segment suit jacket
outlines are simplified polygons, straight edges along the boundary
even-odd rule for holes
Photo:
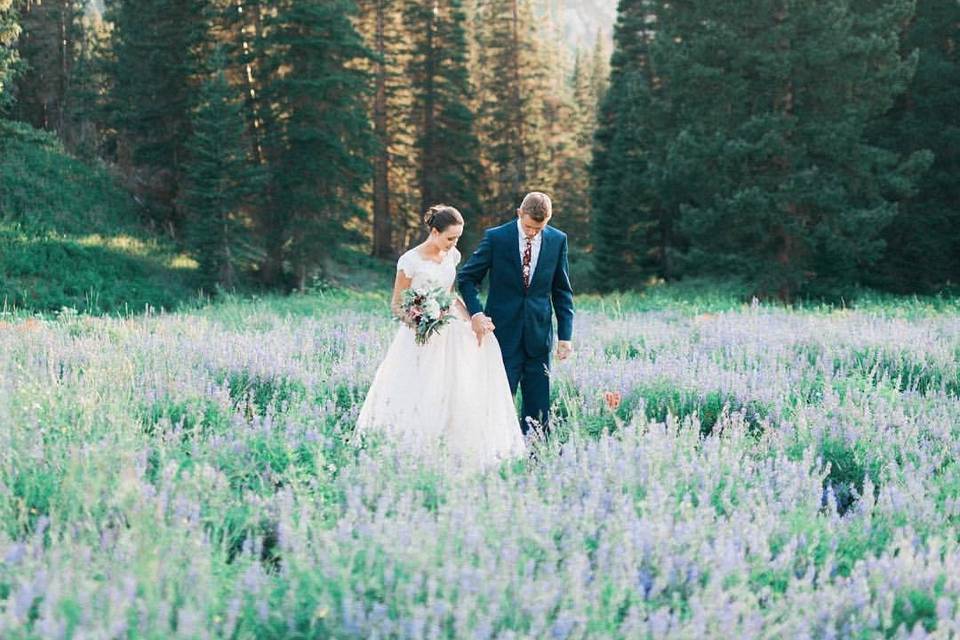
[[[496,335],[505,359],[523,354],[532,357],[541,357],[549,354],[553,340],[552,311],[556,313],[558,340],[572,340],[574,312],[572,287],[569,279],[567,235],[559,230],[547,225],[542,231],[539,257],[529,288],[524,288],[519,247],[519,231],[516,218],[502,225],[486,230],[478,248],[460,270],[457,278],[458,288],[471,315],[484,311],[494,322]],[[479,296],[480,285],[489,272],[490,279],[485,309],[481,307]]]

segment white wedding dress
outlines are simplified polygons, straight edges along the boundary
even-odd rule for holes
[[[423,345],[416,344],[414,331],[405,325],[401,325],[374,377],[358,418],[357,433],[378,430],[423,452],[442,448],[459,463],[474,468],[483,468],[523,453],[525,446],[502,360],[499,344],[492,333],[486,335],[480,347],[468,321],[455,317]],[[397,268],[411,278],[413,287],[452,287],[461,256],[454,246],[440,263],[424,259],[415,248],[406,252],[398,261]]]

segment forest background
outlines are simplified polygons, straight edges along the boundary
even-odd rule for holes
[[[185,0],[0,0],[0,293],[6,306],[42,310],[171,307],[201,291],[288,291],[341,286],[383,286],[398,255],[422,239],[421,211],[438,201],[456,205],[468,220],[462,250],[470,252],[483,228],[509,219],[526,190],[546,190],[555,200],[555,225],[570,234],[573,278],[579,292],[639,290],[664,282],[685,282],[789,302],[802,298],[849,299],[868,289],[925,294],[954,291],[960,275],[960,4],[952,0],[707,1],[604,0]]]

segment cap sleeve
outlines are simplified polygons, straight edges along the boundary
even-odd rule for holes
[[[453,247],[452,250],[453,255],[454,263],[455,266],[460,264],[462,256],[459,250],[455,247]]]
[[[415,275],[415,266],[416,262],[413,258],[412,251],[407,251],[398,259],[397,268],[398,272],[403,271],[406,276],[412,279]]]

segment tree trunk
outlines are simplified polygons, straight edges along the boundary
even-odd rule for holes
[[[389,142],[386,79],[386,59],[385,26],[386,0],[376,0],[376,21],[375,44],[378,57],[375,73],[374,130],[379,146],[375,160],[373,186],[374,212],[373,255],[380,258],[394,258],[390,197],[389,172]]]
[[[265,161],[262,141],[263,121],[260,114],[259,105],[260,96],[257,91],[257,85],[254,67],[254,61],[251,60],[252,46],[247,37],[247,31],[246,16],[240,22],[240,37],[242,44],[244,71],[243,76],[249,105],[251,110],[250,119],[252,125],[251,138],[253,155],[257,165],[263,165]],[[260,23],[260,6],[257,2],[255,11],[247,11],[250,15],[253,43],[258,46],[261,34]],[[235,0],[239,12],[243,13],[243,0]]]
[[[665,212],[661,218],[659,226],[660,230],[660,245],[659,249],[660,253],[661,271],[663,278],[667,280],[672,280],[674,276],[674,271],[672,261],[670,254],[670,249],[672,242],[672,223],[669,219],[669,213]]]
[[[516,119],[516,127],[517,139],[515,148],[516,156],[514,163],[515,171],[513,178],[512,198],[516,199],[523,195],[519,192],[526,187],[526,144],[525,117],[522,107],[522,91],[520,65],[521,61],[519,0],[512,0],[512,42],[513,46],[511,54],[513,83],[512,88],[513,114]]]
[[[434,163],[437,156],[436,141],[436,71],[437,63],[441,53],[436,44],[435,35],[436,2],[433,10],[428,18],[426,40],[424,67],[424,124],[423,137],[424,143],[421,155],[421,211],[426,211],[443,197],[443,194],[436,194],[434,186],[435,174],[438,168]]]
[[[795,238],[788,232],[785,224],[779,224],[777,230],[777,234],[780,238],[780,245],[776,259],[784,272],[789,272],[794,266],[795,254]],[[792,116],[794,112],[794,101],[795,89],[793,80],[788,80],[776,98],[775,108],[787,116]],[[792,280],[783,272],[778,290],[778,298],[785,303],[790,303],[792,296]],[[774,16],[775,25],[780,26],[788,19],[787,4],[784,3]],[[792,169],[790,159],[784,156],[777,159],[777,164],[785,177]],[[796,202],[788,202],[785,206],[785,212],[788,218],[796,218],[800,213],[799,208]],[[783,39],[778,44],[778,51],[784,56],[792,48],[789,39]]]

